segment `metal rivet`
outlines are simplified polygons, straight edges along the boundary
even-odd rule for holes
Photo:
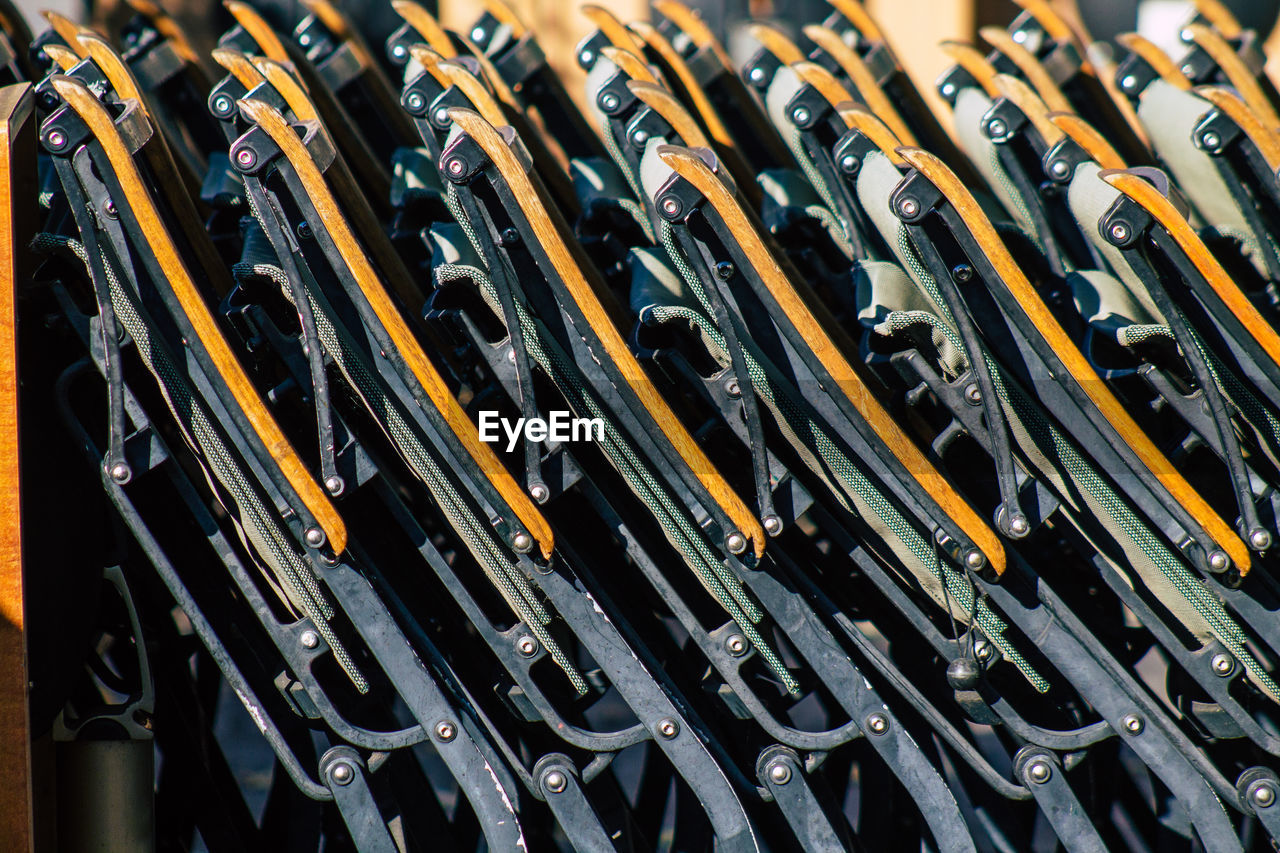
[[[326,538],[324,532],[318,527],[313,527],[306,530],[304,535],[306,543],[314,548],[320,548],[325,542]]]
[[[840,168],[847,173],[851,173],[856,169],[858,164],[856,158],[851,154],[846,154],[840,161]]]
[[[1273,786],[1266,784],[1259,784],[1253,791],[1251,796],[1254,806],[1262,808],[1269,808],[1276,800],[1276,793]]]
[[[889,720],[884,714],[878,713],[874,713],[867,717],[866,725],[867,729],[874,734],[879,735],[883,734],[889,730]]]
[[[305,630],[300,636],[300,642],[303,647],[309,649],[315,649],[319,644],[319,636],[314,630]]]
[[[1015,514],[1010,518],[1009,525],[1009,529],[1012,534],[1016,536],[1023,536],[1029,531],[1029,523],[1026,517],[1021,514]]]
[[[965,387],[965,398],[968,403],[975,406],[982,404],[982,396],[981,391],[976,384],[971,383]]]
[[[1184,75],[1191,77],[1195,74],[1195,66],[1189,63],[1188,63],[1183,65],[1181,69]]]
[[[798,125],[802,125],[807,123],[811,117],[810,111],[804,107],[798,107],[793,111],[792,116],[793,122]]]
[[[734,531],[727,536],[725,542],[726,546],[731,553],[736,554],[742,553],[746,548],[746,539],[740,532]]]
[[[406,95],[405,102],[407,108],[413,112],[419,112],[425,105],[425,98],[420,92],[411,92]]]
[[[516,358],[514,348],[509,348],[506,353],[506,357],[509,363],[515,364]]]
[[[520,241],[520,235],[518,230],[514,227],[506,227],[501,232],[501,240],[503,245],[517,245]]]
[[[439,741],[448,742],[454,739],[457,733],[455,725],[451,722],[446,720],[439,722],[435,728],[435,733]]]
[[[766,533],[772,537],[776,536],[782,532],[783,526],[782,519],[776,515],[768,515],[761,520]]]
[[[632,141],[635,146],[640,147],[645,145],[649,138],[649,133],[642,129],[638,129],[632,133]]]
[[[681,209],[681,205],[679,201],[674,198],[669,197],[663,201],[661,206],[664,213],[669,216],[677,216]]]
[[[444,107],[440,107],[435,114],[434,121],[440,125],[446,125],[449,121],[448,108]],[[453,173],[460,175],[461,171]]]
[[[242,168],[247,169],[252,167],[257,162],[257,154],[251,149],[246,147],[239,150],[236,155],[236,162]]]
[[[1056,177],[1061,178],[1066,177],[1069,170],[1068,164],[1063,160],[1053,160],[1049,168],[1051,173]]]
[[[334,764],[331,769],[330,774],[333,780],[339,785],[344,786],[350,784],[354,777],[355,773],[354,769],[349,763],[342,761]]]
[[[946,83],[941,88],[941,93],[944,97],[949,98],[953,96],[956,92],[956,86],[952,83]]]
[[[1230,565],[1228,555],[1223,551],[1219,549],[1211,552],[1208,558],[1208,564],[1210,569],[1215,572],[1224,572]]]
[[[406,50],[404,46],[400,44],[397,44],[392,47],[391,52],[392,57],[396,59],[403,59],[406,54]]]
[[[790,781],[792,774],[790,767],[786,762],[779,760],[770,765],[768,773],[771,781],[778,785],[785,785]]]
[[[740,385],[736,377],[727,379],[724,385],[726,394],[732,398],[737,398],[741,396],[741,390]]]
[[[517,641],[516,647],[520,654],[526,657],[531,657],[537,653],[538,649],[538,643],[532,636],[524,635]]]
[[[1124,90],[1131,91],[1137,87],[1137,78],[1133,75],[1126,75],[1120,82],[1120,87]]]
[[[737,657],[742,656],[747,650],[748,644],[744,636],[740,634],[732,634],[726,640],[725,645],[727,650],[732,656]]]
[[[736,270],[733,264],[727,261],[722,261],[717,263],[715,269],[717,277],[723,280],[727,280],[733,276]]]
[[[1004,137],[1008,131],[1007,125],[1003,120],[997,119],[993,119],[987,125],[987,135],[993,139],[999,139]]]
[[[595,56],[592,50],[585,50],[581,52],[579,59],[581,64],[585,66],[590,65],[594,60]]]
[[[520,553],[527,553],[533,546],[533,538],[527,532],[521,531],[513,535],[512,543],[515,550]]]
[[[1128,226],[1123,223],[1118,222],[1113,225],[1110,230],[1110,234],[1113,240],[1117,242],[1122,242],[1128,239],[1129,233]]]
[[[674,720],[668,718],[661,721],[658,725],[658,731],[661,736],[667,739],[674,739],[678,734],[680,729],[678,723]]]
[[[960,283],[965,283],[972,279],[974,272],[973,267],[968,264],[962,263],[956,265],[951,272],[953,278]]]
[[[1122,720],[1122,725],[1127,732],[1135,735],[1141,733],[1144,728],[1145,724],[1141,717],[1135,714],[1128,714]]]
[[[486,30],[482,27],[476,26],[471,33],[471,40],[478,43],[483,41],[486,35]]]
[[[551,770],[543,776],[543,784],[547,791],[554,793],[561,793],[566,789],[568,781],[565,773],[559,770]]]
[[[47,135],[47,146],[55,150],[63,148],[67,143],[67,136],[61,130],[53,129]]]
[[[1255,550],[1262,551],[1268,549],[1272,543],[1272,538],[1269,532],[1259,528],[1251,532],[1250,537],[1250,543]]]
[[[981,669],[976,661],[968,657],[961,657],[949,662],[946,671],[946,678],[949,685],[955,690],[969,690],[976,686],[981,678]]]
[[[965,555],[965,565],[969,568],[975,570],[982,568],[986,563],[986,558],[979,549],[974,548],[969,550]]]
[[[110,473],[111,478],[117,483],[124,484],[131,478],[131,470],[129,466],[123,463],[118,463],[111,468]]]
[[[617,109],[620,104],[620,100],[617,95],[611,92],[607,92],[600,97],[600,105],[603,111],[607,112],[611,112]]]
[[[762,83],[766,75],[762,67],[756,66],[751,69],[749,76],[750,81],[754,83]]]
[[[1026,31],[1020,30],[1011,35],[1014,41],[1020,44],[1025,42],[1027,38]]]
[[[899,209],[902,214],[907,217],[914,217],[919,210],[919,204],[913,199],[908,198],[903,200],[899,205]]]
[[[977,638],[974,643],[973,650],[975,656],[979,661],[986,662],[993,656],[995,650],[993,645],[984,638]]]
[[[1037,784],[1043,784],[1051,778],[1052,774],[1052,769],[1048,761],[1041,759],[1037,759],[1029,764],[1026,771],[1028,779]]]
[[[1220,653],[1213,656],[1211,662],[1211,666],[1216,675],[1220,677],[1225,677],[1231,674],[1235,667],[1234,661],[1230,655],[1224,653]]]
[[[344,490],[345,485],[343,478],[335,475],[330,477],[325,480],[326,489],[334,496],[340,495]]]
[[[1212,150],[1217,149],[1221,142],[1221,138],[1215,133],[1210,131],[1205,133],[1201,137],[1201,142],[1204,148]]]
[[[298,235],[301,239],[308,240],[313,237],[313,230],[307,221],[304,220],[298,224],[296,231]]]
[[[220,95],[214,99],[213,108],[216,113],[221,114],[228,114],[231,110],[233,106],[232,100],[227,95]]]
[[[530,494],[537,503],[543,503],[549,498],[549,490],[543,483],[535,483],[530,488]]]

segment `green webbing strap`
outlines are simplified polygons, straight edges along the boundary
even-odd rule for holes
[[[710,547],[700,529],[661,481],[642,454],[612,419],[606,406],[597,399],[540,321],[534,318],[517,302],[517,317],[528,353],[551,380],[578,416],[602,419],[605,436],[596,443],[633,493],[647,506],[669,541],[706,590],[728,614],[790,693],[797,693],[800,687],[774,650],[755,627],[764,617],[744,586]],[[494,286],[486,273],[477,266],[449,263],[437,266],[434,273],[440,283],[469,279],[477,286],[498,319],[502,318]],[[461,208],[454,188],[449,189],[448,202],[455,218],[477,253],[481,251],[472,225]]]
[[[279,584],[287,602],[311,620],[358,691],[365,694],[370,686],[329,624],[334,612],[307,561],[299,554],[277,515],[268,509],[226,443],[206,404],[194,394],[163,348],[153,348],[151,332],[139,314],[129,289],[122,285],[112,265],[103,258],[112,305],[118,320],[132,339],[145,366],[156,379],[165,402],[189,446],[205,464],[201,466],[208,480],[210,472],[222,489],[213,488],[214,494],[227,493],[233,506],[227,507],[252,554],[256,554]],[[92,277],[84,245],[77,240],[53,234],[39,234],[32,247],[38,252],[68,251],[85,264],[87,274]]]
[[[972,615],[979,628],[1040,692],[1047,692],[1049,685],[1004,637],[1007,626],[982,598],[975,600],[974,589],[966,575],[939,559],[933,547],[842,449],[839,441],[796,395],[786,382],[778,379],[762,365],[763,356],[748,338],[740,339],[750,377],[762,402],[770,410],[781,432],[806,465],[822,481],[845,510],[862,518],[942,608],[967,625]],[[700,335],[710,354],[726,367],[730,362],[726,342],[710,318],[711,308],[706,292],[675,241],[670,223],[661,224],[663,244],[687,286],[702,305],[702,313],[682,305],[651,305],[641,315],[660,323],[682,320]]]

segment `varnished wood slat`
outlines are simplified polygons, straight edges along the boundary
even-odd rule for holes
[[[84,58],[86,53],[79,40],[80,26],[66,17],[51,10],[45,10],[40,13],[50,25],[56,34],[65,41],[68,47],[75,51],[78,56]]]
[[[802,60],[794,63],[791,68],[803,82],[812,87],[821,95],[844,121],[844,115],[837,108],[843,104],[856,102],[854,98],[837,78],[824,67],[808,60]]]
[[[241,0],[224,0],[224,6],[237,22],[258,46],[260,53],[277,62],[285,63],[289,62],[289,56],[284,44],[267,21],[251,6]]]
[[[1048,119],[1050,110],[1033,89],[1022,79],[1006,74],[998,74],[995,79],[995,84],[1002,97],[1013,103],[1023,114],[1048,146],[1054,145],[1064,136],[1063,132]]]
[[[439,63],[437,67],[450,83],[458,88],[487,121],[495,122],[500,126],[507,123],[503,111],[494,95],[487,89],[482,81],[471,73],[465,66],[454,60],[444,60]]]
[[[879,26],[858,0],[828,0],[834,9],[844,16],[863,38],[871,42],[885,43],[885,38]]]
[[[530,177],[497,130],[474,112],[456,109],[449,111],[454,121],[481,147],[502,175],[519,202],[541,246],[561,280],[604,349],[636,396],[691,471],[725,515],[751,543],[758,558],[765,548],[765,534],[760,523],[715,467],[701,447],[680,421],[637,360],[595,291],[587,280],[564,239],[545,209],[540,196]]]
[[[502,24],[508,26],[511,30],[513,39],[519,40],[527,33],[527,29],[514,10],[502,0],[482,0],[482,4],[487,12]]]
[[[31,768],[31,734],[29,722],[23,570],[16,321],[16,291],[20,284],[19,247],[25,245],[37,217],[34,192],[28,184],[36,169],[33,103],[30,86],[24,83],[0,88],[0,496],[0,585],[0,767],[0,834],[6,849],[17,852],[34,850]]]
[[[63,71],[69,71],[77,64],[81,61],[81,57],[76,54],[75,51],[65,46],[50,43],[44,46],[43,50],[59,67]]]
[[[1195,89],[1196,93],[1210,102],[1234,122],[1254,145],[1266,161],[1273,174],[1280,170],[1280,132],[1273,126],[1269,127],[1263,124],[1258,115],[1234,92],[1224,87],[1202,86]]]
[[[439,68],[440,63],[444,61],[447,57],[425,44],[411,44],[409,48],[410,55],[415,60],[439,83],[446,88],[450,85],[449,79]]]
[[[646,22],[635,21],[628,25],[637,33],[650,49],[654,50],[673,71],[689,98],[700,122],[717,145],[727,149],[736,150],[736,145],[730,132],[721,119],[710,100],[683,58],[657,29]]]
[[[297,121],[320,121],[317,109],[298,79],[283,65],[265,57],[258,57],[253,62],[254,67],[281,96]]]
[[[1212,254],[1194,230],[1169,199],[1150,183],[1138,175],[1127,171],[1104,171],[1099,174],[1108,183],[1143,207],[1174,239],[1214,292],[1255,342],[1276,365],[1280,365],[1280,333],[1267,321]]]
[[[828,374],[898,460],[919,482],[936,503],[985,556],[996,574],[1006,569],[1006,556],[998,537],[965,500],[937,470],[878,400],[816,317],[771,254],[737,200],[705,163],[689,150],[666,146],[658,151],[665,162],[698,189],[732,232],[754,268],[788,319],[803,337]]]
[[[616,66],[632,80],[654,84],[657,85],[657,80],[647,64],[634,53],[614,46],[609,45],[599,49],[602,55]]]
[[[847,103],[838,107],[838,112],[849,127],[857,130],[867,136],[894,165],[900,165],[905,163],[897,149],[901,146],[901,142],[894,137],[892,131],[873,113],[863,105]]]
[[[432,14],[423,6],[412,0],[391,0],[392,7],[425,41],[428,46],[445,58],[453,58],[456,54],[456,49],[449,35]]]
[[[1218,0],[1194,0],[1194,6],[1198,14],[1207,21],[1226,39],[1236,39],[1242,34],[1242,28],[1239,22],[1226,6]]]
[[[711,144],[696,121],[688,112],[680,101],[669,90],[654,84],[633,80],[627,84],[630,91],[647,106],[652,109],[670,126],[686,146],[709,148]]]
[[[710,49],[725,69],[732,73],[733,63],[721,44],[697,12],[677,0],[653,0],[653,8],[665,17],[688,36],[694,45],[700,49]]]
[[[325,534],[336,554],[346,549],[347,537],[345,525],[327,495],[315,481],[267,408],[224,337],[162,219],[138,170],[104,106],[79,82],[67,77],[54,77],[53,84],[58,93],[84,122],[102,146],[114,170],[128,205],[147,241],[147,247],[165,272],[168,283],[215,368],[284,477]]]
[[[1159,46],[1137,33],[1122,33],[1115,38],[1121,45],[1144,60],[1166,82],[1182,90],[1190,90],[1193,85],[1180,68]]]
[[[1280,119],[1258,80],[1229,43],[1215,30],[1198,23],[1191,23],[1186,28],[1194,42],[1207,53],[1263,124],[1271,128],[1280,127]]]
[[[806,58],[804,54],[794,42],[776,26],[766,22],[750,22],[747,26],[747,33],[783,65],[789,66]]]
[[[1026,47],[1014,40],[1007,30],[997,27],[982,27],[979,32],[980,36],[995,49],[1012,61],[1050,110],[1060,112],[1074,112],[1072,104],[1061,91],[1041,62]]]
[[[211,56],[218,65],[227,71],[248,91],[265,82],[265,77],[248,57],[239,51],[226,48],[217,48],[212,51]]]
[[[275,108],[261,101],[243,100],[239,105],[245,114],[273,140],[296,172],[325,228],[364,296],[407,366],[473,461],[514,513],[518,522],[536,541],[544,558],[549,558],[554,548],[554,536],[544,517],[512,477],[489,445],[481,441],[476,427],[457,400],[407,324],[349,225],[322,175],[299,137]]]
[[[996,69],[984,55],[970,44],[954,41],[942,41],[939,46],[941,50],[976,81],[991,98],[999,97],[999,92],[995,84],[995,78],[998,73]]]
[[[585,4],[579,8],[582,13],[610,42],[614,48],[628,52],[640,57],[643,46],[643,42],[630,30],[609,10],[593,4]]]
[[[1067,42],[1074,43],[1080,50],[1081,56],[1084,55],[1083,46],[1068,23],[1047,0],[1014,0],[1015,4],[1028,13],[1053,40],[1060,42]]]
[[[970,192],[941,160],[921,149],[902,149],[903,157],[942,192],[984,252],[997,274],[1055,355],[1118,436],[1127,442],[1139,460],[1172,498],[1232,560],[1243,576],[1251,566],[1250,553],[1238,536],[1204,500],[1131,417],[1090,364],[1009,253],[1003,242]]]
[[[1105,169],[1124,169],[1126,165],[1122,157],[1095,128],[1081,117],[1073,113],[1049,113],[1048,119],[1079,146],[1100,166]]]
[[[860,55],[846,44],[838,35],[828,28],[820,25],[807,25],[804,29],[804,34],[833,58],[852,82],[862,100],[893,132],[895,136],[905,144],[914,146],[918,144],[914,135],[890,99],[877,83],[874,76]]]

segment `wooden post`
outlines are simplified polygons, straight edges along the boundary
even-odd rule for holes
[[[0,837],[4,850],[29,851],[33,849],[28,699],[19,482],[17,345],[16,334],[16,291],[27,265],[21,262],[35,220],[33,176],[36,170],[33,97],[28,83],[0,88],[0,221],[2,228],[0,235],[0,768]]]

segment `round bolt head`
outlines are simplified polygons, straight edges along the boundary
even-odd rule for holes
[[[902,214],[907,217],[913,217],[919,212],[919,204],[913,199],[908,198],[903,200],[899,205],[899,209]]]
[[[471,33],[471,40],[478,43],[483,41],[486,35],[486,30],[482,27],[476,26]]]
[[[112,480],[119,484],[123,484],[127,482],[131,479],[131,468],[126,464],[122,463],[118,463],[111,468],[110,473]]]
[[[527,532],[521,531],[513,535],[512,543],[515,550],[520,553],[527,553],[533,548],[533,538]]]
[[[977,570],[983,567],[986,563],[986,557],[976,548],[968,551],[965,555],[965,565],[972,570]]]
[[[579,60],[583,66],[588,66],[595,60],[595,55],[593,51],[589,50],[585,50],[580,53]]]
[[[744,636],[740,634],[732,634],[726,640],[725,646],[728,652],[735,657],[742,656],[747,650],[748,644]]]
[[[847,173],[852,173],[856,168],[858,164],[856,159],[852,154],[848,154],[841,158],[840,166],[843,171]]]
[[[968,264],[961,263],[955,266],[952,270],[952,275],[955,280],[960,283],[965,283],[972,279],[974,272],[973,268]]]
[[[1043,784],[1051,778],[1052,774],[1052,769],[1048,761],[1041,759],[1036,759],[1029,764],[1026,770],[1027,777],[1033,782],[1037,784]]]
[[[985,662],[991,658],[995,650],[993,644],[984,638],[979,638],[974,641],[973,650],[974,654],[978,661]]]
[[[345,761],[341,761],[334,764],[330,770],[330,774],[333,780],[338,784],[343,786],[347,785],[353,780],[355,773],[354,769],[351,764]]]
[[[326,540],[324,532],[319,527],[313,527],[306,530],[304,535],[306,543],[313,548],[318,548],[322,546]]]
[[[1128,714],[1122,720],[1122,725],[1127,732],[1135,735],[1141,733],[1144,728],[1145,724],[1141,717],[1135,714]]]
[[[309,649],[315,649],[319,644],[319,636],[315,631],[307,630],[300,635],[300,642],[303,647]]]
[[[1258,784],[1251,793],[1251,799],[1255,807],[1262,808],[1268,808],[1276,802],[1276,792],[1274,787],[1268,784]]]
[[[1123,223],[1115,223],[1110,230],[1110,234],[1113,240],[1120,242],[1125,241],[1129,235],[1129,228]]]
[[[1272,540],[1271,534],[1267,531],[1260,528],[1251,532],[1250,537],[1250,544],[1255,550],[1264,551],[1270,547]]]
[[[1027,35],[1025,31],[1020,30],[1011,35],[1014,41],[1020,44],[1026,41]]]
[[[669,216],[676,216],[680,211],[680,204],[675,198],[668,198],[663,201],[661,206],[664,213]]]
[[[246,169],[252,167],[256,162],[257,156],[253,150],[248,148],[241,148],[236,155],[236,161],[239,166]]]
[[[1219,549],[1211,552],[1208,558],[1208,565],[1211,570],[1218,573],[1223,572],[1230,566],[1230,562],[1226,553]]]
[[[735,531],[726,537],[726,546],[731,553],[736,554],[742,553],[746,548],[746,538],[740,533]]]
[[[968,657],[961,657],[950,662],[947,667],[946,676],[949,685],[955,690],[969,690],[975,687],[981,679],[982,669],[976,661]]]
[[[56,149],[62,148],[67,143],[67,136],[61,131],[56,129],[49,132],[47,136],[47,143],[49,147]]]
[[[940,92],[944,98],[949,98],[956,94],[956,86],[952,83],[948,82],[942,86]]]
[[[736,270],[733,264],[727,261],[722,261],[717,263],[715,269],[717,277],[723,280],[727,280],[733,276]]]
[[[751,82],[756,84],[763,82],[765,75],[764,71],[761,67],[757,66],[752,68],[748,75]]]
[[[1215,674],[1221,677],[1229,676],[1233,671],[1235,667],[1235,663],[1230,655],[1223,653],[1219,653],[1214,655],[1211,661],[1211,666]]]
[[[1064,178],[1068,173],[1069,167],[1065,160],[1055,160],[1050,165],[1050,170],[1051,174],[1058,178]]]
[[[889,720],[883,713],[874,713],[868,716],[866,723],[867,728],[872,734],[881,735],[888,731],[889,727]]]
[[[419,92],[410,92],[405,99],[406,105],[409,110],[416,112],[422,109],[425,104],[425,99]]]
[[[1026,517],[1019,513],[1012,516],[1009,522],[1009,529],[1012,534],[1016,536],[1024,536],[1029,530],[1029,523]]]
[[[632,135],[631,139],[634,145],[638,147],[643,147],[649,138],[649,133],[642,129],[637,129]]]
[[[1120,82],[1120,87],[1126,91],[1131,91],[1135,89],[1137,85],[1137,78],[1133,75],[1126,75]]]
[[[1008,130],[1008,128],[1004,121],[996,119],[991,121],[987,125],[987,135],[992,139],[1000,139],[1004,137]]]
[[[739,397],[741,394],[741,389],[736,376],[727,380],[725,384],[725,391],[730,397],[735,398]]]
[[[776,515],[769,515],[762,518],[762,523],[767,536],[775,537],[781,533],[784,525],[780,517]]]
[[[401,44],[397,44],[392,47],[391,52],[392,57],[396,59],[402,59],[406,54],[406,48]]]
[[[679,734],[679,726],[676,721],[668,718],[661,721],[658,725],[658,731],[660,735],[666,739],[673,739]]]
[[[772,782],[778,785],[784,785],[788,783],[793,775],[790,766],[782,760],[778,760],[771,764],[768,771],[769,777]]]
[[[808,122],[811,117],[811,112],[806,108],[802,107],[798,107],[793,111],[792,116],[793,122],[798,125],[802,125]]]
[[[345,484],[342,478],[336,475],[326,478],[325,482],[325,486],[331,495],[335,496],[339,495],[343,492]]]
[[[443,742],[448,742],[454,739],[457,733],[455,725],[451,722],[446,720],[438,723],[435,728],[436,737]]]
[[[606,112],[610,112],[618,108],[620,101],[617,95],[610,92],[603,95],[600,100],[600,107]]]
[[[446,166],[447,171],[452,175],[459,176],[464,173],[466,168],[465,163],[460,159],[454,158],[449,160]]]
[[[561,793],[567,788],[567,777],[564,772],[554,769],[546,773],[543,778],[543,784],[546,790],[552,793]]]
[[[233,106],[232,99],[225,95],[220,95],[214,99],[213,108],[216,113],[223,115],[230,113]]]
[[[549,496],[549,491],[545,484],[539,483],[535,483],[530,488],[530,495],[536,502],[541,504],[547,500]]]
[[[517,642],[516,647],[520,654],[526,657],[532,657],[538,650],[538,642],[531,636],[521,636]]]
[[[981,391],[976,384],[970,383],[965,389],[965,397],[967,402],[972,405],[980,405],[982,401],[982,396]]]
[[[446,107],[441,107],[436,110],[434,117],[434,121],[440,125],[446,125],[449,121],[448,111]],[[452,161],[449,165],[451,173],[456,174],[461,174],[462,170],[462,165],[461,161],[456,161],[459,167],[455,172]]]
[[[1201,142],[1203,147],[1210,150],[1214,150],[1218,148],[1221,143],[1221,139],[1215,132],[1206,132],[1201,137]]]

